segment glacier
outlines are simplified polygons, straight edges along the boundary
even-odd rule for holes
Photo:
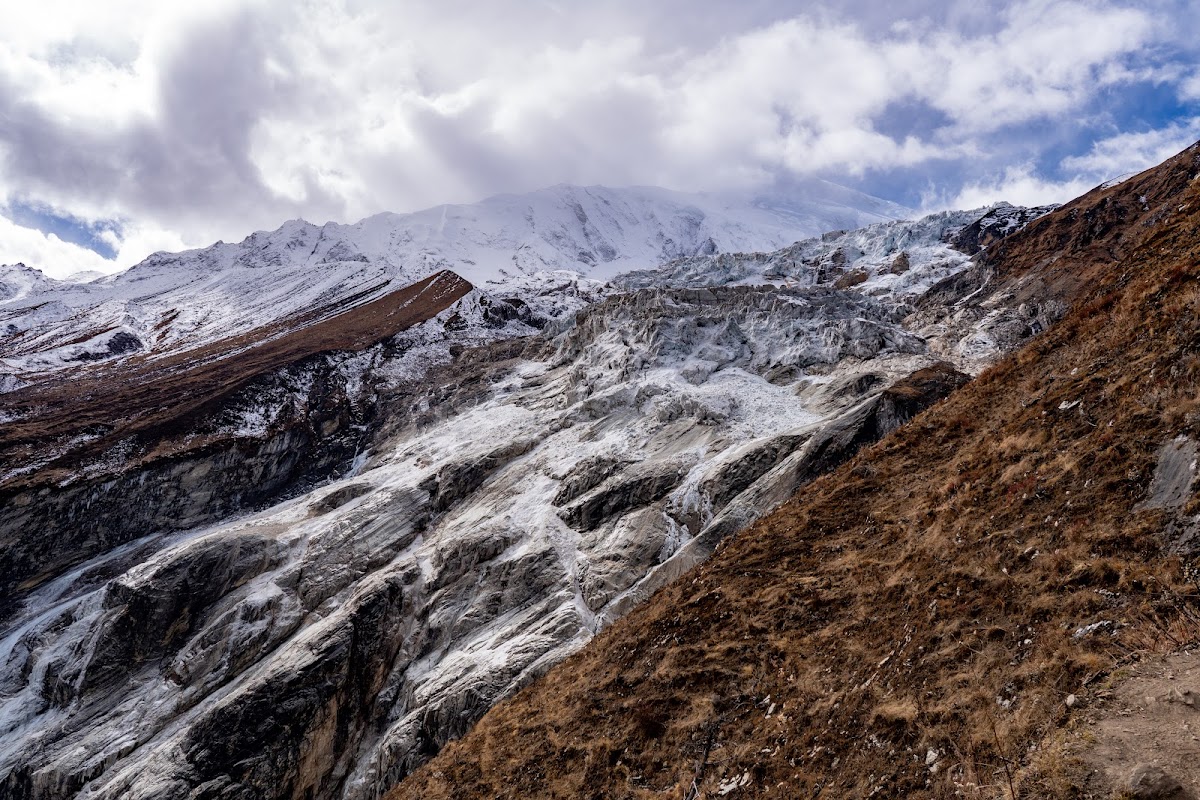
[[[284,459],[293,439],[272,439],[282,408],[304,409],[316,386],[334,387],[347,406],[377,403],[376,413],[352,418],[358,430],[332,478],[295,486],[277,498],[178,531],[130,524],[127,539],[36,580],[0,623],[0,793],[16,798],[379,797],[499,700],[519,689],[811,480],[948,393],[1037,330],[1057,309],[1016,302],[971,256],[1040,213],[1011,207],[944,213],[909,221],[884,220],[894,207],[832,208],[806,239],[794,227],[753,231],[746,218],[780,219],[779,208],[729,208],[721,228],[623,226],[629,257],[604,259],[622,216],[596,191],[557,186],[536,200],[498,198],[503,209],[536,209],[515,228],[538,239],[528,247],[494,229],[472,243],[462,210],[432,210],[415,222],[376,217],[332,234],[298,221],[241,243],[152,259],[119,276],[87,284],[36,286],[36,275],[8,283],[7,319],[27,336],[4,357],[14,381],[32,386],[64,371],[106,369],[205,344],[319,307],[327,319],[350,314],[386,289],[449,267],[474,285],[444,310],[358,353],[323,354],[229,395],[204,428],[265,459]],[[123,479],[129,504],[149,502],[171,488],[201,494],[237,491],[241,475],[221,473],[214,454],[198,449],[178,471],[134,471],[119,457],[92,463],[71,485],[81,491],[76,525],[88,525],[89,492]],[[99,326],[126,331],[146,349],[81,363],[67,341]],[[672,212],[675,195],[637,190],[660,224]],[[65,489],[16,495],[26,509]]]

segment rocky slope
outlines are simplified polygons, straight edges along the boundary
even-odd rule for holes
[[[368,298],[291,326],[280,337],[253,337],[262,359],[242,351],[231,363],[259,365],[226,375],[221,347],[183,372],[199,416],[162,415],[154,376],[177,374],[166,357],[129,356],[120,367],[148,370],[137,391],[117,390],[110,405],[124,409],[103,445],[75,440],[73,398],[28,401],[9,436],[16,449],[30,425],[57,431],[69,446],[35,471],[10,477],[15,496],[0,518],[32,561],[5,565],[7,579],[22,590],[0,634],[0,788],[12,797],[377,797],[478,719],[495,701],[519,689],[802,486],[955,389],[988,358],[1033,333],[1039,310],[1014,302],[1010,284],[991,280],[950,246],[979,214],[886,225],[857,236],[861,252],[842,255],[845,272],[907,261],[902,282],[847,284],[831,271],[785,286],[741,279],[696,288],[671,280],[623,292],[533,329],[526,309],[442,276],[442,297],[396,336],[379,341]],[[19,539],[35,513],[81,535],[58,549]],[[284,502],[217,523],[276,477]],[[801,248],[819,254],[843,240],[834,237]],[[992,349],[961,346],[971,336],[986,338]],[[129,439],[150,451],[113,452]],[[39,383],[9,396],[36,398]],[[402,299],[382,308],[413,311]]]
[[[710,560],[652,597],[534,685],[496,707],[469,733],[400,785],[390,798],[549,797],[1099,797],[1144,790],[1148,766],[1129,776],[1112,772],[1095,746],[1153,756],[1134,736],[1112,743],[1131,709],[1102,711],[1127,663],[1139,660],[1138,681],[1163,686],[1177,676],[1155,654],[1193,646],[1200,638],[1195,489],[1200,379],[1196,333],[1200,315],[1200,144],[1117,186],[1101,187],[988,248],[977,265],[1012,303],[1032,295],[1071,306],[1062,320],[968,385],[725,543]],[[1194,760],[1171,757],[1177,778],[1195,780]],[[1092,707],[1113,722],[1091,734]],[[1182,685],[1162,703],[1193,695]],[[1185,740],[1189,729],[1161,716]]]
[[[470,285],[451,273],[444,272],[337,316],[280,320],[261,331],[154,359],[132,358],[116,368],[106,365],[8,393],[0,442],[0,570],[0,618],[7,614],[25,591],[70,566],[156,530],[183,530],[265,502],[291,487],[301,487],[345,470],[368,440],[377,416],[376,395],[390,370],[380,364],[402,362],[385,351],[421,350],[418,341],[460,315],[475,295]],[[477,330],[475,335],[504,335],[507,325]],[[516,333],[531,330],[515,322]]]

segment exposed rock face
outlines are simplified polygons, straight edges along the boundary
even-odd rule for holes
[[[263,341],[237,339],[205,356],[197,352],[125,366],[118,375],[103,371],[27,388],[9,396],[13,417],[0,434],[0,455],[6,468],[0,478],[0,620],[20,594],[68,566],[156,531],[189,529],[312,485],[346,469],[366,445],[378,420],[378,392],[408,352],[419,349],[443,323],[438,317],[457,313],[472,287],[457,277],[444,272],[403,291],[310,325],[303,320],[283,320],[271,326]]]
[[[1031,208],[1016,207],[1006,203],[1000,203],[992,208],[972,222],[947,238],[954,248],[969,255],[973,256],[1021,229],[1031,221],[1052,211],[1059,206],[1053,205]]]
[[[1166,523],[1164,532],[1170,551],[1185,557],[1185,572],[1194,577],[1200,575],[1196,558],[1200,553],[1200,516],[1185,514],[1185,507],[1193,495],[1197,469],[1197,443],[1192,437],[1177,436],[1166,442],[1160,448],[1151,483],[1146,497],[1139,506],[1139,510],[1161,510],[1165,512]]]
[[[611,476],[631,463],[612,457],[601,456],[594,458],[582,460],[573,467],[562,477],[560,486],[552,501],[554,505],[562,507],[598,486]]]
[[[564,509],[563,518],[573,528],[582,532],[592,531],[615,515],[643,507],[664,497],[682,482],[693,464],[692,460],[679,460],[636,465],[611,478]]]
[[[1135,768],[1129,779],[1129,793],[1136,800],[1183,800],[1191,795],[1185,792],[1180,782],[1158,767],[1150,764],[1142,764]]]
[[[1162,445],[1148,496],[1141,506],[1148,509],[1180,509],[1191,495],[1191,488],[1196,476],[1197,443],[1184,435]]]
[[[89,798],[376,798],[478,719],[491,705],[540,675],[654,590],[713,551],[718,542],[967,380],[932,351],[954,349],[955,326],[915,333],[910,295],[763,285],[641,289],[609,298],[530,336],[453,350],[457,314],[486,322],[488,305],[456,306],[412,330],[437,328],[442,366],[414,368],[408,358],[427,340],[396,338],[363,350],[361,369],[332,370],[292,426],[269,424],[250,447],[232,435],[179,461],[162,460],[43,495],[31,492],[22,512],[52,518],[63,509],[109,508],[106,525],[117,526],[120,497],[132,509],[120,534],[92,533],[59,559],[49,546],[11,568],[30,589],[0,637],[0,795],[47,800],[85,791]],[[913,254],[907,292],[950,268],[905,240]],[[216,522],[215,516],[252,503],[250,486],[291,498],[245,517]],[[302,493],[297,488],[350,460],[368,438],[373,446],[346,477]],[[212,419],[247,420],[236,392]],[[253,385],[267,397],[282,373],[270,372]],[[172,517],[210,526],[173,532]],[[84,493],[112,479],[104,503]]]
[[[0,518],[0,585],[5,586],[2,596],[15,601],[22,586],[34,585],[92,554],[102,553],[154,531],[188,529],[265,502],[294,487],[317,482],[347,468],[366,440],[365,433],[374,420],[374,409],[345,394],[346,375],[338,375],[325,359],[317,359],[311,366],[317,378],[307,392],[293,394],[298,402],[280,408],[270,427],[255,435],[239,435],[234,431],[210,437],[205,446],[157,459],[139,469],[102,471],[49,492],[39,485],[9,489]],[[261,383],[232,399],[235,404],[256,396],[264,387]]]
[[[1196,511],[1190,451],[1199,435],[1195,314],[1200,242],[1200,144],[1117,187],[1102,187],[1026,228],[1016,240],[989,245],[983,303],[946,309],[945,320],[965,311],[1017,310],[1037,285],[1076,304],[1063,320],[1029,345],[838,471],[814,482],[769,517],[731,539],[706,563],[655,596],[533,687],[491,711],[470,733],[397,788],[390,798],[746,795],[774,788],[792,796],[943,797],[987,781],[1015,796],[1060,796],[1068,786],[1097,797],[1176,792],[1176,782],[1154,769],[1129,779],[1134,764],[1156,762],[1183,782],[1196,771],[1188,701],[1197,669],[1187,647],[1169,659],[1145,658],[1138,687],[1111,693],[1091,680],[1099,672],[1131,671],[1129,653],[1180,647],[1195,631],[1194,580],[1162,533],[1173,512]],[[1076,736],[1099,706],[1111,703],[1095,735]],[[830,381],[832,396],[854,396],[859,379]],[[1092,781],[1115,760],[1132,759],[1109,783]]]

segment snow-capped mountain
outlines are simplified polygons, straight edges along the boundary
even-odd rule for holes
[[[155,427],[123,433],[115,420],[85,427],[64,444],[80,454],[0,485],[0,577],[23,594],[0,612],[0,789],[27,798],[214,798],[228,795],[375,799],[505,695],[524,685],[810,480],[953,389],[970,371],[1027,336],[1034,309],[1012,307],[954,242],[986,215],[981,210],[819,236],[768,254],[704,255],[701,250],[607,283],[585,277],[542,284],[541,308],[582,309],[545,318],[540,331],[517,318],[523,307],[494,299],[533,286],[544,272],[503,275],[480,291],[445,271],[406,291],[442,298],[397,335],[324,354],[292,346],[332,327],[339,334],[373,303],[319,301],[322,322],[273,334],[272,347],[301,355]],[[251,245],[221,246],[185,256],[267,291],[301,271],[299,255],[334,250],[317,229],[293,223]],[[209,373],[172,363],[152,388],[85,384],[89,408],[113,392],[134,396],[147,417],[201,385]],[[374,280],[391,279],[379,247],[363,258],[302,263],[360,277],[363,297],[377,297]],[[17,391],[16,424],[36,433],[46,429],[38,384]],[[174,273],[166,259],[138,267],[148,286]],[[959,341],[983,332],[995,346],[957,358]],[[134,297],[142,305],[186,295],[178,288]],[[293,316],[307,309],[282,293],[274,296]],[[178,330],[215,331],[199,317]],[[585,281],[600,299],[583,308]],[[195,284],[219,292],[218,279]]]
[[[786,193],[757,197],[693,195],[646,187],[619,189],[562,185],[522,195],[499,195],[473,205],[442,206],[410,214],[380,214],[350,225],[289,221],[275,231],[254,233],[243,241],[173,254],[158,253],[121,274],[84,283],[53,281],[23,266],[0,268],[0,373],[0,388],[12,388],[38,374],[87,361],[167,352],[199,345],[317,310],[331,313],[374,299],[447,268],[493,296],[518,298],[540,318],[556,317],[598,298],[602,283],[622,272],[685,257],[724,252],[770,251],[825,231],[911,216],[909,209],[826,182],[813,181]]]

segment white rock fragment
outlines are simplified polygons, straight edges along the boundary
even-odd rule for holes
[[[749,772],[743,772],[740,776],[736,776],[722,781],[718,787],[718,795],[723,796],[728,795],[739,789],[749,785],[751,782],[751,778]]]

